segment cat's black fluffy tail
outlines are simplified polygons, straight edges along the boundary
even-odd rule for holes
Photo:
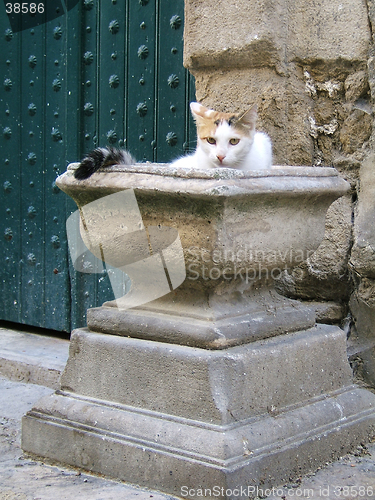
[[[79,180],[83,180],[88,178],[99,169],[108,167],[108,166],[120,164],[124,164],[128,165],[136,163],[136,160],[126,150],[122,150],[111,147],[105,148],[97,148],[90,152],[81,162],[79,166],[74,173],[74,177]]]

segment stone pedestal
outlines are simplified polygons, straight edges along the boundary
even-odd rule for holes
[[[88,311],[88,329],[77,329],[72,335],[69,360],[61,380],[61,390],[37,403],[23,419],[22,446],[25,452],[194,500],[203,489],[206,497],[229,499],[256,497],[256,488],[277,486],[286,479],[317,468],[375,435],[375,395],[354,385],[346,353],[345,333],[335,326],[316,325],[313,309],[277,294],[272,282],[282,271],[302,261],[317,248],[323,237],[325,214],[330,204],[347,191],[349,186],[330,168],[277,167],[263,172],[243,172],[227,169],[200,170],[148,165],[119,166],[94,175],[82,183],[73,178],[74,164],[56,183],[78,202],[81,220],[81,236],[94,258],[105,260],[113,268],[126,271],[133,282],[127,295],[119,285],[116,301]],[[88,268],[85,251],[79,259],[84,269]]]
[[[76,330],[72,336],[69,359],[61,381],[61,390],[39,401],[23,420],[22,446],[24,451],[143,486],[157,489],[178,496],[195,499],[197,488],[225,492],[217,498],[239,499],[251,497],[256,488],[277,486],[290,477],[299,475],[335,458],[368,439],[375,431],[375,395],[352,384],[351,374],[346,355],[346,341],[344,332],[335,326],[319,325],[310,329],[222,350],[211,350],[118,336],[93,333],[85,329]]]

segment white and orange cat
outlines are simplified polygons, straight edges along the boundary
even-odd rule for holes
[[[271,168],[272,162],[272,147],[270,139],[266,134],[255,130],[257,115],[257,109],[256,105],[244,113],[223,113],[209,109],[198,103],[193,102],[189,105],[197,127],[197,147],[194,153],[180,158],[173,162],[171,166],[194,168],[231,168],[243,170],[255,170]],[[109,147],[107,148],[98,148],[89,153],[82,161],[74,174],[77,179],[81,180],[89,177],[98,170],[115,164],[133,164],[137,162],[127,151]]]
[[[272,147],[270,139],[266,134],[255,130],[257,115],[257,109],[256,105],[242,114],[222,113],[207,108],[198,103],[193,102],[189,105],[197,127],[197,147],[194,153],[180,158],[173,162],[173,166],[181,166],[193,168],[212,168],[223,167],[244,170],[254,170],[271,168],[272,162]]]

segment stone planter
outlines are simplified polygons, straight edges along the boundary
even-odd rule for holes
[[[84,184],[74,179],[73,167],[57,181],[58,186],[75,200],[85,221],[81,231],[88,248],[101,259],[104,245],[105,259],[119,268],[128,255],[140,254],[139,261],[143,255],[138,234],[130,240],[128,234],[121,234],[123,224],[114,214],[112,204],[89,203],[106,195],[130,188],[134,190],[144,226],[155,235],[151,245],[155,253],[168,247],[164,227],[175,228],[178,232],[184,254],[186,278],[180,286],[158,299],[129,310],[125,307],[129,294],[121,300],[88,311],[89,330],[208,348],[223,348],[314,326],[315,314],[299,302],[282,297],[274,291],[273,278],[278,278],[282,271],[305,260],[319,246],[324,234],[325,214],[332,201],[346,192],[347,185],[332,168],[275,168],[262,175],[226,169],[219,171],[190,171],[143,165],[100,174]],[[144,282],[147,288],[138,292],[147,294],[154,278],[154,262],[149,269],[144,260],[140,266],[123,266],[132,279],[140,288]],[[93,209],[84,213],[86,206]]]
[[[301,303],[278,295],[272,284],[281,271],[300,262],[316,249],[323,237],[326,210],[333,201],[347,191],[349,185],[331,168],[276,167],[269,171],[245,173],[227,169],[204,171],[180,169],[157,165],[118,166],[80,183],[73,178],[73,164],[57,183],[80,206],[82,239],[93,254],[130,275],[132,282],[132,298],[119,294],[114,302],[88,311],[88,329],[79,329],[72,333],[70,356],[61,381],[61,390],[37,403],[24,418],[22,444],[24,451],[187,498],[195,498],[198,488],[220,488],[222,498],[246,498],[257,495],[254,487],[277,486],[285,479],[317,467],[369,438],[375,431],[375,395],[354,385],[346,354],[345,332],[334,326],[316,325],[313,312]],[[111,206],[109,195],[133,190],[139,213],[126,225],[117,202]],[[160,295],[161,280],[154,278],[159,261],[169,287]]]

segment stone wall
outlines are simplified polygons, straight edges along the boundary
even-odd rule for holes
[[[279,284],[281,292],[290,296],[324,303],[316,306],[322,321],[341,321],[347,316],[346,326],[349,333],[349,353],[356,372],[375,386],[375,165],[373,118],[375,95],[375,60],[374,53],[375,15],[375,0],[325,0],[239,0],[235,2],[219,2],[215,0],[185,0],[185,65],[196,77],[197,101],[221,111],[238,111],[247,109],[254,102],[258,103],[259,116],[258,129],[266,131],[273,140],[275,164],[335,166],[352,187],[350,194],[334,203],[328,212],[325,238],[317,252],[296,272],[287,273]]]

